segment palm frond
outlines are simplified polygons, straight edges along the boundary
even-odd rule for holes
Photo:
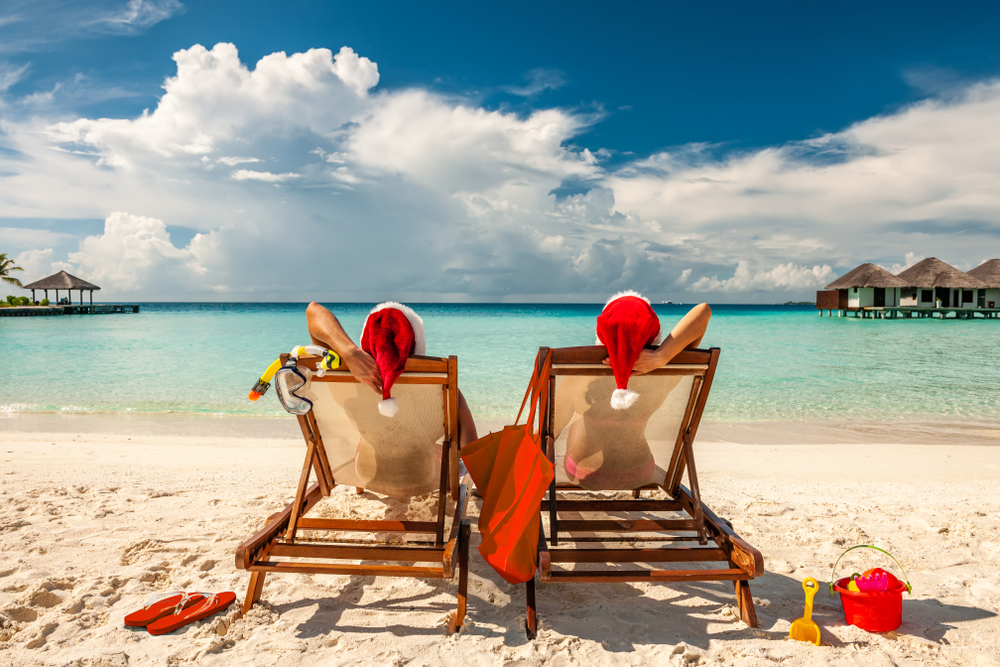
[[[13,260],[8,258],[6,253],[0,253],[0,278],[3,282],[24,288],[21,281],[9,275],[10,273],[16,271],[23,271],[23,268],[15,265]]]

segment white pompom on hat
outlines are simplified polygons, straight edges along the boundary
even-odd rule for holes
[[[611,406],[617,410],[627,409],[635,403],[639,396],[637,392],[628,389],[628,380],[644,346],[656,341],[660,332],[660,323],[648,300],[639,293],[632,291],[624,291],[616,294],[609,299],[597,321],[597,333],[598,343],[606,346],[616,381],[617,389],[612,393]]]
[[[395,302],[385,302],[376,306],[367,317],[363,329],[361,341],[361,349],[372,355],[379,369],[383,384],[383,397],[378,406],[379,412],[384,416],[393,417],[398,410],[398,401],[391,397],[391,387],[405,368],[407,358],[411,355],[421,355],[426,353],[425,333],[422,320],[411,308]]]

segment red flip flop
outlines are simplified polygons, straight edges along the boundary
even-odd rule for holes
[[[187,607],[203,600],[206,595],[198,593],[185,593],[181,591],[177,591],[151,596],[141,609],[124,616],[124,625],[132,627],[143,627],[167,615],[176,613]]]
[[[202,619],[227,608],[236,600],[236,594],[230,591],[214,594],[206,593],[199,593],[205,598],[202,602],[195,604],[164,617],[146,626],[150,634],[159,635],[174,631],[192,622]]]

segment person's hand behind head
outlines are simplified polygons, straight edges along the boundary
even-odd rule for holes
[[[359,348],[354,348],[351,353],[348,353],[346,360],[350,371],[357,380],[369,387],[378,394],[382,395],[382,379],[377,364],[372,356]]]
[[[661,367],[663,364],[659,358],[656,350],[643,349],[633,369],[631,375],[641,375]],[[606,358],[601,362],[610,369],[611,365],[610,358]]]

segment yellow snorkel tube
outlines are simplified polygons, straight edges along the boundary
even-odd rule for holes
[[[250,401],[256,401],[264,395],[270,387],[270,383],[278,369],[281,367],[280,357],[272,363],[262,375],[252,388],[248,396]]]
[[[318,346],[308,345],[306,346],[297,346],[291,350],[290,357],[294,360],[300,356],[313,355],[322,355],[322,359],[317,365],[317,374],[321,377],[329,370],[333,370],[339,367],[341,362],[339,355],[335,352]],[[281,367],[281,361],[279,357],[268,366],[266,370],[255,384],[248,395],[250,401],[257,401],[267,392],[274,376]]]

